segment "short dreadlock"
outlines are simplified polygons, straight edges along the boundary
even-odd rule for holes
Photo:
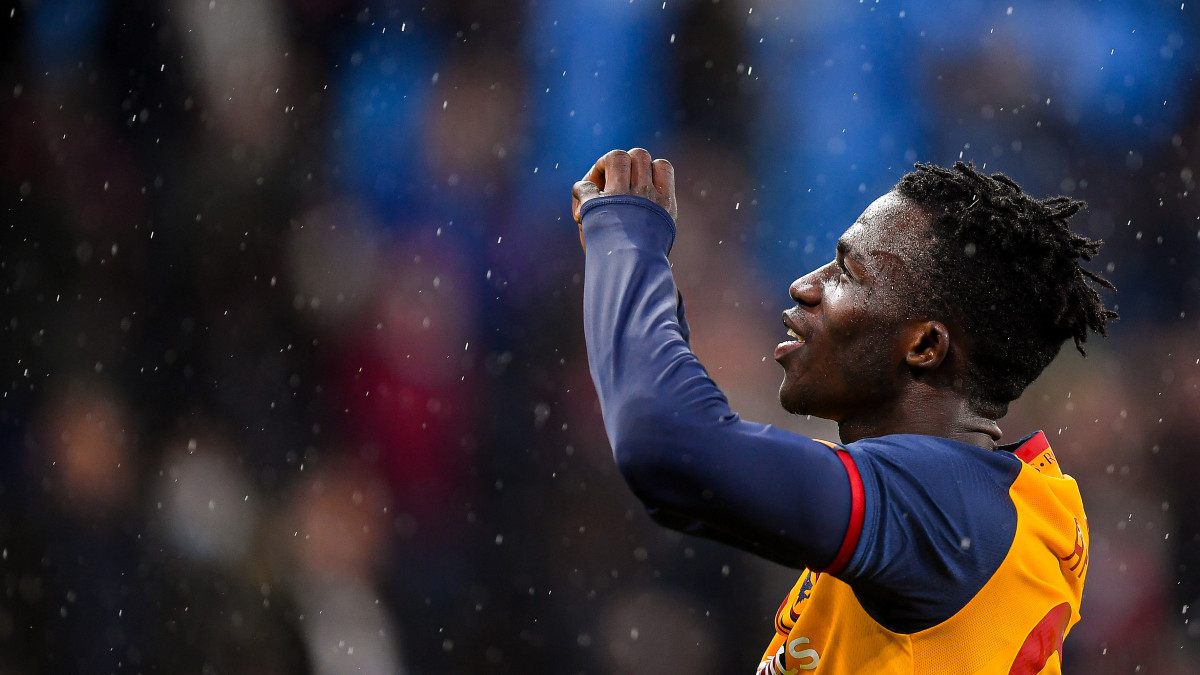
[[[1015,182],[1001,173],[986,175],[970,164],[956,162],[952,169],[919,163],[899,181],[894,191],[925,209],[932,217],[929,267],[916,272],[930,281],[922,309],[955,320],[969,336],[967,393],[976,407],[998,418],[1055,357],[1065,341],[1070,337],[1081,354],[1089,331],[1107,336],[1106,324],[1119,318],[1116,312],[1106,308],[1095,286],[1116,290],[1107,279],[1082,267],[1079,261],[1091,261],[1103,243],[1070,231],[1067,220],[1087,204],[1064,196],[1037,199],[1025,194]]]

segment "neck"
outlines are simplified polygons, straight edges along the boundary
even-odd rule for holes
[[[972,409],[963,397],[927,389],[902,400],[889,410],[877,411],[873,414],[850,417],[839,421],[839,435],[844,443],[892,434],[920,434],[951,439],[991,450],[996,448],[1001,432],[996,420],[980,414]]]

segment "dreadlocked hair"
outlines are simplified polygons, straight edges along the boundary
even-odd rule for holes
[[[1116,312],[1106,308],[1095,286],[1116,290],[1107,279],[1081,266],[1080,261],[1091,261],[1103,244],[1072,231],[1067,221],[1087,204],[1064,196],[1039,199],[1026,195],[1014,181],[999,172],[987,176],[972,165],[958,162],[950,169],[923,163],[901,178],[894,190],[932,215],[929,257],[916,273],[927,282],[928,295],[917,301],[921,310],[948,317],[962,327],[968,339],[966,391],[976,408],[998,417],[1049,364],[1069,337],[1082,355],[1089,331],[1107,336],[1107,324],[1119,318]]]

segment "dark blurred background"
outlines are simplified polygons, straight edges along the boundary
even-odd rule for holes
[[[1066,673],[1200,673],[1200,432],[1200,220],[1193,163],[1200,152],[1200,6],[1182,2],[607,0],[4,0],[0,14],[0,673],[751,673],[772,634],[771,618],[797,573],[652,526],[613,469],[586,363],[580,319],[582,258],[570,209],[570,187],[606,149],[642,146],[674,162],[680,180],[680,235],[673,257],[700,356],[743,416],[832,440],[837,429],[778,411],[773,350],[789,281],[833,256],[833,238],[917,161],[969,160],[1012,176],[1034,195],[1065,194],[1090,202],[1076,228],[1108,243],[1092,267],[1115,280],[1122,321],[1083,358],[1068,349],[1002,423],[1009,441],[1042,427],[1089,505],[1092,553],[1082,621],[1067,640]]]

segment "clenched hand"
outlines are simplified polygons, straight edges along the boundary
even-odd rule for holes
[[[614,149],[602,156],[580,181],[574,184],[572,191],[572,206],[574,219],[579,224],[581,245],[585,246],[582,233],[580,209],[583,203],[596,197],[627,194],[643,197],[652,201],[665,209],[673,220],[677,220],[678,210],[675,192],[674,167],[665,159],[652,160],[650,153],[642,148],[634,148],[628,151]]]

